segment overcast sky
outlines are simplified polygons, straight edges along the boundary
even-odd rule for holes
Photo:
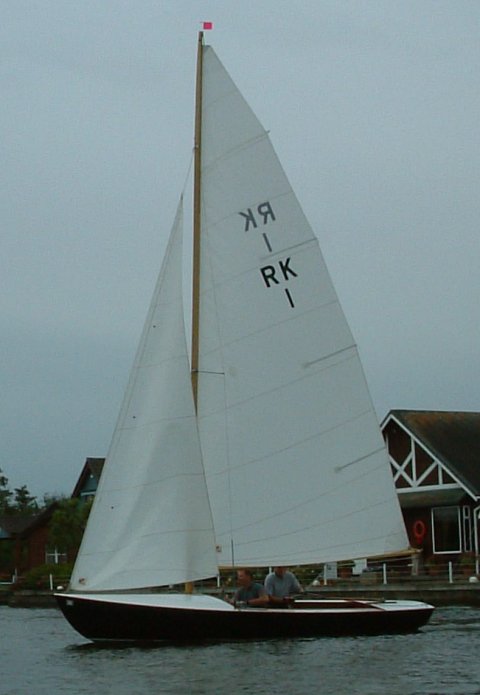
[[[270,135],[298,197],[318,237],[337,290],[359,347],[379,420],[392,408],[480,410],[479,329],[480,273],[480,136],[480,3],[476,0],[307,1],[259,0],[195,2],[191,0],[0,0],[0,102],[1,337],[0,466],[14,488],[25,483],[34,494],[71,492],[86,457],[106,454],[133,356],[191,156],[196,38],[200,20],[213,20],[216,28],[207,37]]]

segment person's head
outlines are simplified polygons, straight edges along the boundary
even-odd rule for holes
[[[237,572],[237,581],[240,586],[244,587],[248,587],[253,581],[253,576],[252,572],[248,569],[239,569]]]
[[[282,578],[287,570],[287,568],[285,567],[274,567],[274,572],[277,577]]]

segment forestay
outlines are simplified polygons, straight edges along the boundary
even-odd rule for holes
[[[210,47],[204,47],[202,134],[202,223],[199,392],[198,408],[200,433],[220,565],[289,565],[375,555],[407,548],[408,543],[382,439],[355,346],[314,235],[287,180],[266,133]]]
[[[211,515],[208,502],[192,394],[184,324],[182,297],[182,215],[179,207],[165,258],[146,321],[120,414],[71,582],[71,588],[80,590],[128,589],[171,584],[213,576],[217,572]]]

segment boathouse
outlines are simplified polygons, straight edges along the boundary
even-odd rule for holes
[[[480,412],[463,412],[391,410],[382,423],[382,429],[386,443],[393,475],[411,546],[422,550],[422,556],[426,562],[456,560],[479,554],[480,510]]]

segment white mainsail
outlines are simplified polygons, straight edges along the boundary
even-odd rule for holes
[[[198,419],[220,565],[289,565],[377,555],[407,548],[408,542],[384,446],[355,345],[326,268],[317,241],[303,213],[264,130],[212,50],[208,45],[203,53],[201,297],[200,304]]]
[[[258,566],[307,564],[404,550],[408,543],[387,457],[356,349],[314,235],[287,180],[266,133],[210,47],[203,48],[201,237],[198,401],[195,415],[185,334],[182,293],[182,213],[179,207],[117,424],[71,582],[72,589],[84,591],[127,590],[192,581],[216,575],[217,565]]]
[[[148,314],[114,435],[71,581],[72,589],[88,591],[129,589],[172,584],[213,576],[217,573],[212,522],[207,494],[192,393],[184,323],[182,293],[182,214],[179,206],[164,261]]]

